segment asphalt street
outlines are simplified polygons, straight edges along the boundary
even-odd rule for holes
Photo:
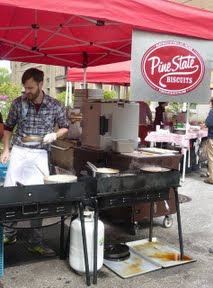
[[[178,192],[189,197],[193,200],[180,204],[181,212],[183,235],[185,253],[197,261],[195,262],[159,270],[126,279],[121,278],[104,266],[98,271],[98,285],[91,284],[92,287],[109,288],[129,287],[158,288],[213,288],[213,253],[208,252],[210,248],[213,249],[213,185],[205,184],[200,176],[199,172],[187,174],[185,182]],[[0,280],[4,288],[63,288],[86,287],[85,277],[77,274],[69,267],[68,260],[62,261],[57,257],[49,259],[29,259],[23,263],[19,261],[13,261],[12,265],[7,264],[5,270],[5,275]],[[124,225],[113,225],[108,222],[105,225],[106,239],[115,242],[124,242],[147,238],[148,236],[148,227],[145,223],[136,236],[131,235]],[[178,239],[176,215],[173,215],[174,222],[171,228],[166,228],[162,227],[162,217],[154,218],[154,226],[153,235],[166,242],[178,248]],[[10,257],[13,258],[13,253],[8,252]]]

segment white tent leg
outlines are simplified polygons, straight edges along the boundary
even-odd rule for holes
[[[190,126],[189,122],[190,112],[190,103],[187,103],[187,108],[186,123],[186,135],[188,134]],[[190,152],[190,140],[189,140],[188,155],[188,169],[190,166],[190,155],[191,157]]]
[[[187,149],[185,148],[183,148],[183,163],[182,174],[182,178],[181,180],[184,184],[185,178],[185,173],[186,163]]]
[[[69,90],[68,92],[69,88],[69,84],[67,80],[66,85],[66,90],[65,103],[65,107],[69,106],[68,105],[68,96]]]
[[[69,85],[69,102],[68,102],[70,107],[73,108],[72,97],[72,83],[70,80]]]

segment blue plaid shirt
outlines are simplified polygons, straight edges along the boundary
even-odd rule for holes
[[[37,113],[35,106],[24,94],[13,101],[11,105],[9,113],[7,119],[5,123],[6,130],[13,131],[16,125],[16,129],[11,143],[23,147],[49,150],[49,144],[41,144],[37,145],[29,146],[22,142],[21,138],[28,135],[33,135],[44,136],[49,133],[53,132],[56,124],[57,124],[59,128],[68,128],[69,126],[65,108],[61,103],[52,97],[45,94],[44,95],[43,101]]]

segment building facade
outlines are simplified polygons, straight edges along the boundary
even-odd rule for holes
[[[66,90],[66,67],[47,65],[30,63],[20,62],[11,62],[11,79],[12,83],[19,85],[21,85],[21,79],[23,72],[32,67],[38,68],[44,72],[44,92],[54,97],[59,93]]]
[[[56,95],[64,91],[66,91],[66,77],[67,67],[49,65],[29,63],[23,62],[11,62],[11,79],[12,83],[19,85],[21,85],[21,79],[23,72],[32,67],[38,68],[44,72],[44,92],[53,97],[56,97]],[[119,88],[121,87],[115,85],[93,84],[89,83],[91,84],[87,84],[87,88],[94,89],[114,90],[118,94],[116,95],[124,94],[124,87]],[[75,89],[83,88],[83,83],[72,83],[72,90],[74,94],[74,89],[77,88]]]

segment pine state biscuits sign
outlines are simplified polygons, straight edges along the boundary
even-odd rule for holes
[[[148,85],[157,91],[164,94],[174,95],[179,95],[187,93],[193,90],[200,84],[203,79],[205,72],[205,67],[203,59],[197,51],[188,45],[182,42],[177,41],[169,40],[160,42],[150,47],[144,54],[142,58],[141,65],[141,71],[144,78]]]

